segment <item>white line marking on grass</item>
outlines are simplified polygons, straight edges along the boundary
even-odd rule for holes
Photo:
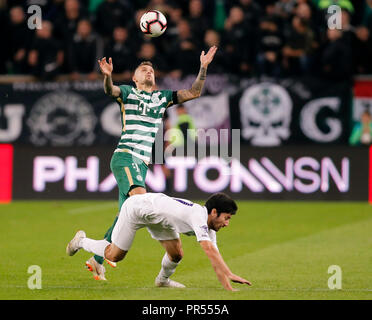
[[[244,290],[264,291],[284,291],[303,292],[372,292],[372,289],[341,289],[333,290],[326,288],[284,288],[282,289],[278,288],[245,288]]]
[[[68,210],[67,213],[74,215],[75,214],[80,214],[88,212],[92,212],[97,211],[108,208],[113,208],[117,207],[117,203],[103,203],[105,204],[87,206],[85,207],[81,207]]]
[[[327,288],[264,288],[258,288],[250,287],[248,288],[236,288],[240,291],[250,291],[287,292],[327,292],[331,293],[338,292],[372,292],[372,289],[365,288],[347,289],[343,289],[331,290]],[[168,290],[163,288],[149,287],[143,287],[121,286],[43,286],[43,290],[52,289],[85,289],[109,290],[134,289],[147,290],[151,289],[164,290]],[[226,290],[222,288],[208,287],[197,287],[199,288],[191,287],[186,287],[181,290],[191,290],[210,289],[222,291]],[[11,288],[28,289],[28,286],[12,285],[6,285],[4,286],[0,286],[0,288]]]

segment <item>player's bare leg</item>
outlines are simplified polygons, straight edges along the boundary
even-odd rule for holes
[[[162,263],[162,267],[158,275],[155,280],[155,285],[159,287],[169,287],[180,288],[184,288],[186,287],[182,284],[168,278],[175,272],[178,263],[182,260],[183,254],[182,245],[180,239],[174,239],[172,240],[161,240],[160,242],[166,251],[165,255],[163,256]]]
[[[72,240],[68,244],[66,248],[66,253],[71,256],[81,249],[95,254],[111,261],[116,262],[121,260],[126,256],[127,251],[122,250],[115,245],[109,243],[106,239],[100,240],[96,240],[87,238],[84,231],[78,231]],[[101,264],[97,263],[93,257],[86,262],[87,266],[93,272],[95,280],[107,280],[104,276],[104,268]]]
[[[116,268],[117,265],[116,262],[109,259],[107,257],[103,258],[99,256],[95,255],[97,256],[92,257],[85,262],[85,265],[87,269],[93,273],[93,276],[95,280],[106,280],[105,275],[106,270],[105,269],[103,265],[103,261],[106,261],[111,267]],[[138,186],[130,190],[129,195],[130,196],[138,194],[142,194],[146,193],[146,189]],[[111,242],[111,235],[115,225],[118,217],[116,217],[114,222],[107,232],[106,233],[104,238],[108,241]]]
[[[116,245],[112,243],[106,247],[104,254],[105,258],[111,261],[116,262],[123,260],[126,255],[128,251],[123,250],[116,246]]]

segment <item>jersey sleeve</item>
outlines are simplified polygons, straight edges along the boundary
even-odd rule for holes
[[[121,98],[124,104],[125,103],[127,102],[127,98],[129,94],[131,91],[132,87],[128,85],[121,85],[119,86],[121,93],[119,98]]]
[[[206,221],[201,214],[197,213],[193,215],[191,223],[193,229],[197,240],[199,242],[204,240],[213,242],[212,241],[209,234],[209,229]]]
[[[177,92],[175,91],[167,90],[163,90],[161,91],[163,96],[166,97],[167,105],[167,107],[169,107],[173,105],[178,103],[177,98]]]

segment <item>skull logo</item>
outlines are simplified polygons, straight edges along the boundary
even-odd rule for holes
[[[242,128],[242,137],[247,140],[251,139],[251,144],[257,146],[275,146],[280,145],[282,140],[288,139],[290,132],[289,128],[291,119],[292,101],[287,91],[280,85],[269,83],[261,83],[252,86],[245,90],[241,98],[239,103]]]

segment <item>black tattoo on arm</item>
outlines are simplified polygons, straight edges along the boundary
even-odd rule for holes
[[[177,93],[178,103],[182,103],[199,97],[201,94],[204,85],[205,79],[206,81],[207,68],[201,67],[199,71],[198,75],[196,79],[192,85],[191,89],[187,90],[178,90]]]
[[[203,67],[201,67],[198,75],[191,88],[191,92],[196,96],[194,97],[199,97],[203,88],[205,80],[206,80],[206,75],[207,69]]]
[[[116,86],[113,85],[112,77],[110,76],[105,76],[104,79],[104,92],[108,95],[114,97],[119,97],[120,95],[120,88]]]
[[[111,96],[112,94],[112,89],[113,85],[112,78],[111,76],[106,76],[105,74],[104,81],[104,90],[106,94]]]
[[[204,80],[206,79],[206,75],[207,69],[202,67],[201,66],[199,73],[199,74],[198,76],[200,80]]]

